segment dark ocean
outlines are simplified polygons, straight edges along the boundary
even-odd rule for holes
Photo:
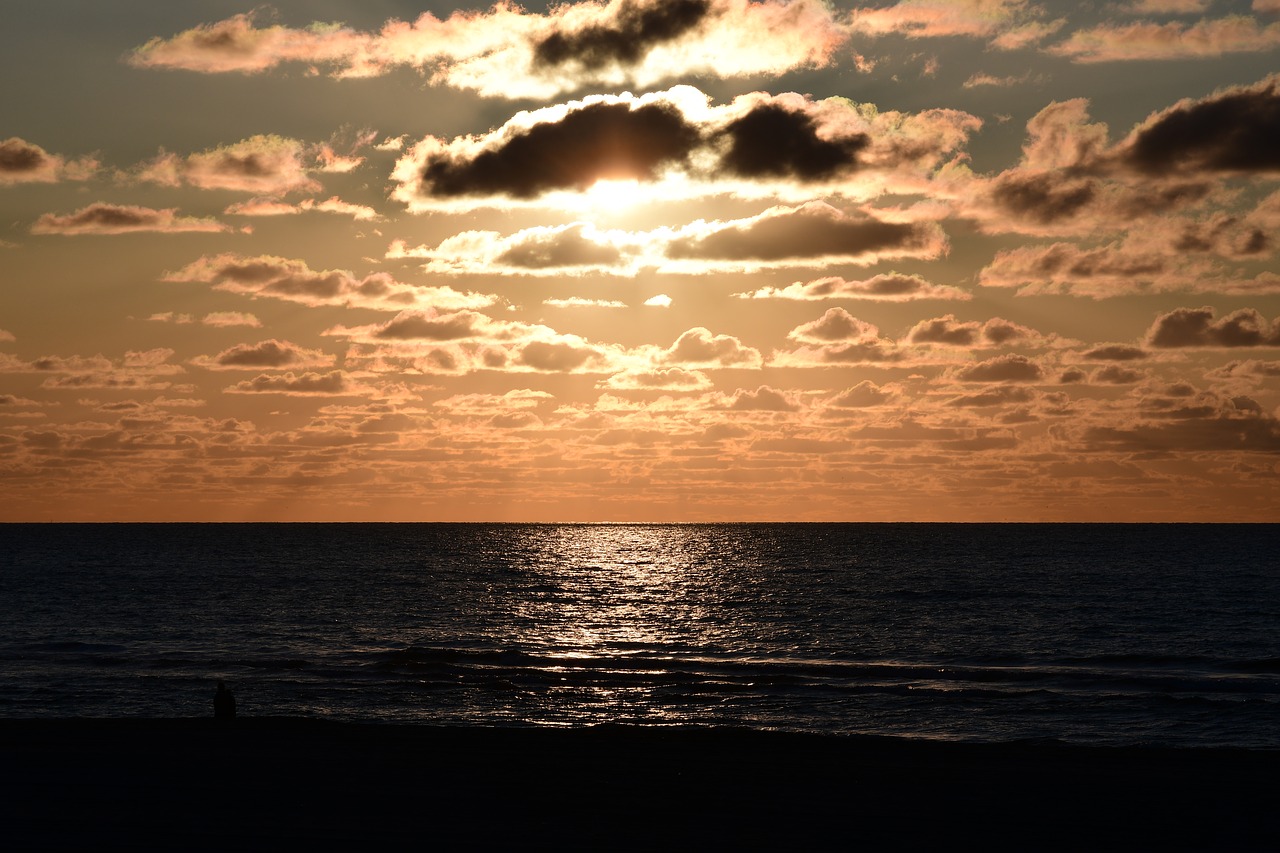
[[[1280,748],[1280,527],[1273,525],[1022,525],[826,524],[565,525],[424,524],[62,525],[0,525],[0,718],[211,716],[215,680],[224,678],[236,693],[240,714],[480,726],[578,726],[606,722],[697,725],[983,741],[1047,739],[1086,744]]]

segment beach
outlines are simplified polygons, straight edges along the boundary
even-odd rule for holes
[[[1227,749],[1092,748],[1051,742],[983,744],[872,737],[841,737],[730,729],[606,725],[580,728],[448,727],[347,723],[302,718],[244,717],[227,723],[206,719],[0,720],[5,836],[12,849],[277,849],[504,848],[611,849],[912,849],[966,842],[984,849],[1276,849],[1280,836],[1273,809],[1278,753]]]

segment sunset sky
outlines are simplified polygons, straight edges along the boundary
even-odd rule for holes
[[[645,0],[462,7],[431,2],[200,2],[49,0],[7,8],[0,49],[0,520],[1025,521],[1277,521],[1280,505],[1280,0],[1126,0],[1086,3],[944,0],[824,4],[815,0]]]

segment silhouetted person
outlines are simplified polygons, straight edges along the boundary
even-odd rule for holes
[[[214,715],[217,720],[230,720],[236,717],[236,705],[234,696],[231,690],[227,688],[223,680],[218,680],[217,687],[214,699]]]

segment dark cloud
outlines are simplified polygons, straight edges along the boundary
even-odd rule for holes
[[[1091,378],[1094,383],[1119,385],[1137,383],[1146,377],[1142,371],[1135,370],[1116,364],[1112,364],[1098,369],[1093,373]]]
[[[939,230],[931,224],[885,222],[867,216],[846,214],[822,202],[812,202],[795,209],[778,208],[749,220],[744,220],[703,236],[680,238],[672,241],[667,250],[668,257],[676,259],[719,259],[777,261],[795,258],[842,257],[856,258],[881,254],[898,255],[921,253],[932,254],[941,249],[942,239]]]
[[[998,180],[992,192],[992,196],[997,205],[1011,213],[1028,217],[1040,224],[1048,224],[1076,215],[1096,198],[1096,189],[1092,181],[1065,177],[1058,173],[1038,173],[1028,174],[1013,172],[1004,175]]]
[[[69,215],[43,214],[31,227],[32,234],[55,234],[72,235],[89,234],[110,235],[137,232],[181,233],[186,232],[224,232],[230,228],[212,219],[199,219],[177,216],[174,209],[157,210],[145,207],[117,205],[99,202],[87,206]]]
[[[50,168],[57,162],[39,146],[26,142],[16,136],[0,142],[0,175],[18,179],[39,173]]]
[[[1252,360],[1232,361],[1220,368],[1207,374],[1211,378],[1257,378],[1280,377],[1280,360],[1264,361]]]
[[[1150,346],[1165,348],[1204,347],[1243,347],[1280,346],[1280,323],[1270,323],[1254,309],[1240,309],[1218,320],[1214,319],[1214,309],[1207,307],[1195,308],[1179,308],[1158,316],[1147,334],[1146,341]]]
[[[1147,352],[1140,347],[1118,344],[1114,344],[1096,347],[1082,354],[1085,359],[1099,361],[1131,361],[1144,359],[1148,357]]]
[[[376,330],[372,337],[384,340],[422,340],[447,341],[464,339],[474,337],[477,333],[477,325],[483,323],[483,317],[473,312],[460,312],[451,314],[439,315],[432,312],[406,311]]]
[[[590,25],[574,31],[559,30],[545,37],[534,45],[534,61],[537,66],[559,66],[573,62],[588,70],[597,70],[612,64],[631,65],[640,62],[653,46],[674,40],[696,28],[708,17],[712,7],[709,0],[654,0],[650,2],[622,2],[617,5],[616,17],[611,23]]]
[[[1235,415],[1217,415],[1212,417],[1176,419],[1154,424],[1145,424],[1127,428],[1096,427],[1086,430],[1083,437],[1086,444],[1093,449],[1127,452],[1145,452],[1166,453],[1180,451],[1249,451],[1274,453],[1280,450],[1280,422],[1270,417],[1260,416],[1246,410]]]
[[[292,343],[272,339],[256,344],[242,344],[234,346],[218,354],[213,361],[222,367],[234,367],[277,368],[310,364],[318,354],[312,351],[304,351]]]
[[[651,179],[664,167],[683,163],[700,142],[700,133],[674,105],[651,103],[639,106],[622,103],[592,103],[567,113],[561,121],[538,123],[507,136],[496,148],[486,149],[469,158],[441,153],[428,158],[421,172],[421,193],[441,197],[508,195],[518,198],[531,198],[551,190],[586,189],[600,179]]]
[[[1009,354],[989,359],[955,371],[955,378],[964,382],[1033,382],[1042,378],[1042,370],[1035,362],[1021,355]]]
[[[525,345],[521,350],[517,362],[542,372],[569,372],[598,365],[604,360],[601,354],[595,349],[589,346],[565,342],[534,341]]]
[[[518,268],[537,269],[582,266],[608,266],[620,263],[623,258],[622,252],[614,245],[595,241],[584,236],[582,226],[545,233],[540,233],[512,246],[498,256],[497,262]]]
[[[953,315],[946,316],[918,323],[908,334],[907,339],[912,343],[935,343],[954,346],[972,346],[977,342],[979,331],[978,323],[959,323]]]
[[[817,180],[832,177],[856,165],[856,155],[870,144],[868,135],[857,133],[842,138],[828,139],[818,136],[815,119],[805,112],[789,109],[777,103],[764,103],[728,124],[718,135],[728,144],[720,165],[727,173],[746,178],[772,178],[793,177],[805,180]]]
[[[1280,91],[1280,77],[1272,77],[1252,86],[1230,89],[1202,100],[1183,102],[1154,116],[1134,132],[1122,154],[1124,162],[1141,172],[1159,174],[1181,171],[1201,171],[1247,173],[1280,171]]]
[[[1206,222],[1186,223],[1172,244],[1179,252],[1192,252],[1215,253],[1230,257],[1251,257],[1269,253],[1274,247],[1273,240],[1262,228],[1244,221],[1238,217],[1223,215]]]

